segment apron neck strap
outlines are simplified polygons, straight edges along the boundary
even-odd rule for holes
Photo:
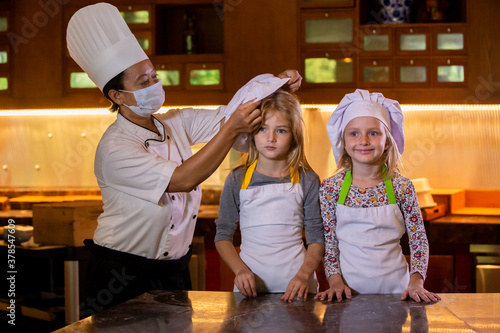
[[[346,172],[343,184],[342,185],[341,190],[339,195],[338,204],[344,205],[351,185],[353,180],[351,169],[346,171]],[[392,181],[388,176],[384,181],[385,186],[389,204],[395,204],[397,203],[393,187]],[[384,172],[386,167],[384,165]]]
[[[250,183],[253,173],[255,170],[257,162],[257,158],[246,170],[243,179],[241,187],[241,189],[247,189]],[[293,173],[293,169],[291,169],[290,172],[291,182],[294,183],[299,183],[300,181],[299,172]]]
[[[346,171],[346,172],[339,196],[338,203],[338,204],[343,205],[345,204],[345,201],[347,197],[348,192],[353,180],[351,171],[350,169]]]
[[[384,181],[389,204],[395,204],[397,203],[395,195],[392,181],[390,178],[386,178]]]
[[[245,172],[242,183],[241,188],[242,189],[247,189],[250,182],[257,163],[257,158],[247,169]]]

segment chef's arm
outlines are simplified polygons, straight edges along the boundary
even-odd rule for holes
[[[231,148],[237,136],[241,133],[251,133],[256,130],[261,123],[261,111],[255,108],[259,105],[260,101],[255,102],[251,101],[241,105],[226,122],[218,133],[198,152],[185,161],[174,170],[166,192],[189,192],[210,176],[220,165]]]
[[[257,295],[255,283],[255,278],[252,272],[246,264],[242,261],[237,252],[232,242],[226,240],[216,241],[215,244],[216,248],[220,256],[233,272],[235,275],[235,284],[238,289],[244,296],[249,297],[254,297]]]

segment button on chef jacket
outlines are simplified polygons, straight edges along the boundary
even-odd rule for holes
[[[165,193],[175,168],[192,155],[191,145],[207,142],[220,130],[220,122],[224,116],[224,106],[214,110],[195,109],[189,108],[171,110],[164,114],[155,114],[155,124],[161,135],[133,123],[118,113],[116,120],[105,132],[98,145],[96,152],[94,170],[101,192],[105,210],[98,218],[98,225],[94,234],[94,242],[101,246],[153,259],[178,259],[187,253],[192,240],[201,198],[201,191],[199,187],[188,193]]]

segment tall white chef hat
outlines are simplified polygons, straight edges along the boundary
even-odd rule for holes
[[[327,130],[332,146],[332,150],[337,164],[341,155],[341,146],[344,130],[346,126],[352,119],[360,117],[369,116],[379,119],[390,131],[396,143],[397,149],[401,155],[404,150],[404,117],[400,106],[397,101],[386,98],[380,93],[371,93],[366,90],[357,89],[354,93],[347,94],[341,101],[331,116],[327,124]]]
[[[79,9],[70,19],[67,30],[67,44],[70,55],[81,68],[87,73],[90,78],[101,90],[114,77],[129,67],[148,58],[135,37],[132,33],[116,7],[107,3],[99,3]]]

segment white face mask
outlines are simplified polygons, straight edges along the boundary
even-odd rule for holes
[[[165,94],[162,85],[161,79],[156,83],[146,88],[134,91],[119,90],[122,92],[133,93],[137,103],[137,105],[128,105],[124,103],[129,109],[138,115],[143,117],[147,117],[156,112],[161,108],[165,100]]]

